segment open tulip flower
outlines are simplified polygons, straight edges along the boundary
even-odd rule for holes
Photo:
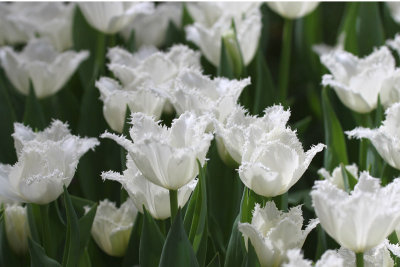
[[[25,95],[29,95],[30,85],[30,79],[32,82],[33,88],[37,98],[43,98],[57,93],[65,84],[76,70],[82,61],[86,59],[90,54],[86,51],[77,52],[73,51],[68,51],[61,53],[57,52],[48,40],[40,39],[33,39],[27,44],[21,52],[14,51],[11,47],[7,47],[0,49],[0,63],[13,86],[21,93]]]
[[[146,179],[137,168],[132,158],[128,155],[127,158],[127,169],[121,174],[111,171],[102,173],[102,178],[116,181],[122,184],[122,185],[129,195],[139,212],[143,213],[143,205],[153,218],[162,220],[171,217],[171,212],[169,202],[169,192],[168,190],[153,183]],[[197,184],[198,180],[195,179],[190,182],[179,189],[177,194],[178,202],[178,206],[182,208],[186,203]]]
[[[170,48],[169,52],[162,52],[151,46],[142,47],[138,52],[133,54],[123,49],[117,47],[110,49],[107,55],[110,60],[108,67],[121,82],[122,85],[115,80],[110,78],[103,77],[95,83],[101,94],[101,99],[104,103],[103,110],[104,116],[107,122],[114,131],[122,132],[124,124],[125,115],[127,105],[132,112],[142,112],[150,116],[160,117],[166,102],[166,97],[155,93],[154,90],[164,90],[166,84],[170,83],[178,74],[182,69],[191,68],[196,69],[200,69],[200,54],[182,45],[177,45]]]
[[[116,204],[106,199],[99,203],[93,223],[91,231],[93,237],[98,246],[109,255],[120,257],[124,255],[128,245],[135,219],[137,215],[137,210],[130,199],[128,199],[118,208],[114,205]]]
[[[100,137],[105,138],[111,138],[126,149],[137,167],[145,178],[157,185],[170,190],[177,190],[187,184],[195,178],[199,171],[198,169],[197,160],[204,164],[208,149],[213,136],[205,131],[209,123],[209,119],[205,116],[198,117],[190,112],[186,112],[177,119],[174,120],[170,128],[162,126],[151,117],[141,113],[133,113],[131,119],[132,127],[129,132],[133,142],[121,136],[109,133],[105,133]]]
[[[248,247],[248,240],[250,239],[251,243],[254,248],[262,267],[269,267],[280,266],[286,259],[286,251],[297,248],[301,248],[307,236],[318,224],[318,219],[311,220],[305,230],[302,230],[303,220],[301,206],[294,207],[289,210],[289,212],[285,213],[277,209],[274,202],[268,202],[263,209],[257,203],[253,212],[253,217],[251,223],[239,223],[239,231],[244,235],[246,248]]]
[[[342,103],[350,109],[359,113],[366,113],[371,111],[377,107],[378,96],[382,89],[384,84],[388,78],[392,76],[395,70],[395,61],[393,56],[387,47],[384,46],[376,50],[366,57],[361,59],[348,52],[341,50],[334,50],[327,54],[321,55],[321,61],[328,69],[331,73],[323,76],[322,83],[325,86],[331,86],[335,91]]]
[[[248,134],[243,151],[239,173],[240,178],[245,185],[259,195],[267,197],[274,197],[285,193],[296,183],[305,172],[315,155],[324,149],[325,145],[321,144],[314,146],[305,152],[294,131],[289,128],[276,127],[270,131],[260,134],[258,129]]]
[[[237,104],[232,111],[228,115],[225,121],[215,121],[215,128],[216,130],[218,147],[220,155],[223,159],[226,152],[237,164],[241,163],[243,153],[246,140],[251,135],[256,141],[263,135],[261,134],[269,132],[275,128],[285,128],[290,116],[290,110],[284,110],[282,106],[278,105],[266,108],[264,111],[264,116],[262,117],[253,116],[249,115],[247,110]]]
[[[378,152],[381,157],[391,166],[397,169],[400,169],[400,125],[400,103],[396,103],[386,110],[386,118],[380,127],[376,129],[372,129],[359,127],[345,133],[350,137],[361,138],[366,138],[370,140]]]
[[[353,191],[349,193],[339,188],[328,180],[320,181],[316,181],[313,189],[311,193],[313,205],[316,213],[324,230],[342,246],[356,253],[364,252],[380,244],[393,232],[400,222],[400,180],[396,179],[391,183],[385,187],[380,187],[380,179],[371,177],[367,172],[362,172],[359,177],[358,182],[355,186]]]
[[[67,187],[71,182],[80,159],[88,150],[92,149],[99,144],[96,138],[81,138],[70,133],[68,126],[60,121],[54,120],[50,126],[41,132],[35,132],[30,128],[18,123],[14,124],[15,131],[13,135],[18,158],[18,162],[12,166],[10,165],[0,164],[0,196],[5,199],[12,201],[28,203],[45,204],[49,203],[57,198],[63,191],[63,186]]]

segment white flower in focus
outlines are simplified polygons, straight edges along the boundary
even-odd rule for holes
[[[102,178],[117,181],[122,184],[122,185],[129,195],[139,212],[143,213],[143,205],[153,218],[162,220],[170,217],[171,215],[169,199],[169,192],[168,190],[153,183],[148,180],[142,175],[129,155],[127,157],[127,168],[122,175],[111,171],[102,173]],[[182,208],[186,203],[197,184],[198,180],[195,179],[190,182],[178,190],[178,206]]]
[[[331,175],[325,168],[321,168],[318,172],[324,179],[329,181],[340,189],[345,190],[344,179],[343,181],[342,171],[340,166],[334,168]],[[345,168],[355,179],[358,179],[358,167],[354,164],[350,165],[346,165]]]
[[[316,9],[319,4],[319,2],[289,2],[275,1],[273,2],[267,2],[268,6],[275,12],[279,14],[281,16],[285,18],[291,19],[295,19],[303,17],[307,15]]]
[[[259,117],[248,115],[246,110],[242,107],[237,105],[234,109],[227,114],[227,118],[223,122],[219,121],[214,122],[217,136],[217,142],[220,155],[227,153],[237,164],[241,163],[246,140],[251,135],[257,141],[263,134],[271,131],[275,128],[286,128],[286,124],[290,116],[290,110],[285,111],[282,106],[276,105],[265,109],[263,117]]]
[[[354,129],[351,131],[344,132],[351,138],[366,138],[370,140],[378,152],[381,157],[391,166],[397,169],[400,169],[400,103],[396,103],[389,108],[385,111],[386,119],[382,123],[380,127],[376,129],[372,129],[359,127]]]
[[[55,119],[50,126],[41,132],[35,132],[30,128],[18,123],[14,124],[15,131],[13,135],[18,161],[14,166],[8,165],[0,164],[0,196],[6,199],[19,202],[42,204],[46,204],[56,199],[62,194],[64,185],[68,187],[73,177],[81,156],[94,147],[99,144],[96,138],[82,138],[72,135],[69,130],[67,125]]]
[[[178,74],[181,70],[189,68],[194,69],[200,69],[200,54],[182,45],[175,45],[167,52],[162,52],[153,47],[143,47],[137,52],[133,54],[121,48],[114,48],[110,49],[107,55],[110,61],[108,67],[121,82],[122,86],[116,81],[109,78],[102,78],[95,84],[99,89],[101,94],[101,98],[104,102],[103,111],[106,120],[112,129],[118,132],[122,132],[124,124],[126,109],[127,104],[132,112],[142,112],[153,117],[159,118],[166,103],[166,99],[165,93],[158,94],[154,91],[165,91],[165,85],[170,83]]]
[[[316,154],[324,149],[325,145],[321,144],[312,147],[306,152],[304,152],[302,145],[298,139],[295,132],[288,128],[277,127],[262,135],[250,133],[244,146],[243,153],[239,170],[239,177],[245,185],[256,193],[263,196],[271,197],[283,194],[289,190],[300,178],[306,170]]]
[[[325,86],[331,86],[335,91],[342,103],[350,109],[360,113],[366,113],[371,111],[376,108],[379,94],[382,90],[383,84],[387,78],[391,77],[395,70],[395,62],[394,58],[387,47],[382,47],[366,57],[361,59],[348,52],[340,50],[335,50],[330,53],[321,56],[321,61],[328,69],[331,73],[323,76],[322,83]]]
[[[233,110],[237,104],[238,99],[244,88],[250,84],[250,77],[242,80],[230,80],[226,78],[218,77],[211,79],[207,76],[203,75],[200,71],[194,70],[185,70],[180,73],[167,87],[164,91],[168,94],[168,98],[175,108],[178,114],[182,114],[187,111],[191,111],[200,116],[200,115],[209,114],[213,116],[219,121],[223,122],[226,118]]]
[[[176,190],[187,184],[195,178],[199,172],[197,162],[197,158],[203,166],[213,135],[205,132],[209,122],[209,118],[205,116],[197,117],[193,113],[187,112],[174,120],[170,128],[162,126],[152,118],[142,113],[133,113],[131,119],[132,127],[129,132],[133,142],[123,137],[108,133],[105,133],[100,137],[112,139],[125,148],[144,177],[155,184],[171,190]]]
[[[114,34],[118,32],[131,23],[132,19],[139,14],[148,14],[153,12],[154,7],[154,3],[144,2],[143,3],[137,2],[80,2],[79,6],[88,23],[94,28],[101,32],[108,34]]]
[[[297,248],[301,248],[307,236],[318,224],[318,219],[311,220],[305,230],[302,230],[303,220],[301,206],[294,207],[289,210],[289,212],[285,213],[277,209],[274,202],[267,202],[265,208],[261,208],[257,203],[253,212],[253,216],[251,224],[247,223],[239,223],[238,229],[244,235],[246,250],[248,246],[248,239],[250,239],[251,243],[254,248],[262,267],[278,266],[286,260],[286,252],[291,249]]]
[[[282,264],[282,267],[312,267],[312,261],[305,259],[304,258],[300,249],[296,248],[297,249],[291,249],[286,252],[286,256],[288,260],[288,262]],[[335,266],[338,267],[340,266]]]
[[[4,213],[5,225],[6,234],[9,245],[16,254],[21,255],[27,253],[28,249],[28,237],[30,236],[30,232],[28,222],[27,211],[26,206],[22,206],[17,204],[10,205],[5,205]]]
[[[139,14],[135,16],[131,23],[126,26],[121,32],[126,41],[130,38],[132,30],[134,31],[135,47],[140,47],[144,45],[151,45],[159,47],[165,42],[168,28],[171,21],[173,23],[179,28],[181,24],[182,8],[182,4],[173,2],[164,2],[166,3],[161,3],[156,6],[154,12],[150,14]]]
[[[209,62],[218,67],[220,62],[221,42],[221,38],[232,30],[232,21],[234,21],[237,35],[237,39],[242,53],[244,64],[247,66],[253,58],[257,49],[262,27],[261,18],[261,13],[259,9],[260,3],[254,2],[205,2],[201,3],[187,3],[187,9],[194,20],[194,24],[185,27],[186,35],[187,40],[191,41],[197,45]]]
[[[106,199],[99,203],[93,223],[91,233],[97,245],[105,252],[109,255],[117,257],[121,257],[124,256],[129,242],[131,233],[137,214],[137,210],[130,199],[128,199],[118,208],[114,205],[116,204]]]
[[[88,57],[88,51],[77,52],[73,51],[67,51],[59,54],[48,41],[41,39],[32,39],[24,48],[21,52],[16,52],[10,47],[6,47],[0,50],[0,61],[1,65],[4,69],[7,76],[15,88],[21,93],[25,95],[29,95],[29,82],[31,79],[35,93],[38,98],[43,98],[57,93],[66,83],[78,67],[80,63]]]
[[[19,2],[21,3],[9,3],[0,5],[0,44],[9,44],[24,43],[31,39],[33,39],[36,35],[49,40],[56,49],[60,51],[70,48],[72,45],[72,23],[75,4],[66,4],[57,2],[35,3]]]
[[[399,224],[400,220],[399,179],[395,179],[392,183],[383,188],[380,185],[380,179],[371,177],[367,172],[362,172],[354,189],[350,194],[339,188],[328,180],[316,181],[311,194],[313,204],[316,213],[324,230],[342,246],[357,253],[366,251],[382,243],[388,235],[392,233]]]

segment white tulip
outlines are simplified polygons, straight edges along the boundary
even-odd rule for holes
[[[244,235],[246,250],[248,246],[248,239],[250,239],[251,243],[254,248],[262,267],[278,266],[286,260],[286,252],[291,249],[297,248],[301,248],[308,234],[319,224],[317,219],[311,220],[305,230],[302,230],[303,220],[301,206],[298,206],[290,209],[289,212],[285,213],[277,209],[274,202],[268,202],[264,208],[260,208],[260,204],[256,204],[251,224],[247,223],[239,223],[238,230]]]
[[[187,68],[200,69],[200,54],[182,45],[175,45],[167,52],[162,52],[151,46],[143,47],[137,52],[132,54],[127,51],[120,48],[114,48],[110,49],[107,55],[110,60],[108,67],[121,82],[122,86],[116,81],[109,78],[101,78],[96,84],[101,94],[101,98],[104,103],[103,112],[107,122],[114,131],[122,132],[124,124],[126,109],[127,104],[132,112],[142,112],[153,117],[159,118],[166,103],[166,97],[164,93],[159,94],[155,91],[162,91],[166,90],[165,85],[170,83],[178,74],[182,70]]]
[[[15,88],[21,93],[25,95],[29,95],[29,82],[31,79],[35,93],[38,98],[43,98],[57,93],[66,83],[78,67],[81,62],[86,59],[90,54],[86,51],[77,52],[71,51],[67,51],[59,54],[48,41],[43,39],[32,39],[21,52],[16,52],[10,47],[6,47],[0,50],[0,62],[8,78]]]
[[[0,5],[0,44],[9,44],[24,43],[33,38],[37,35],[41,37],[49,40],[58,51],[61,51],[72,47],[72,23],[75,4],[65,4],[57,2],[37,3],[24,3],[9,3]]]
[[[273,2],[267,2],[268,6],[275,12],[277,13],[281,16],[288,19],[295,19],[303,17],[307,15],[316,9],[319,4],[319,2],[290,2],[277,1]]]
[[[281,128],[285,128],[290,116],[290,110],[285,111],[282,106],[277,105],[264,109],[264,117],[259,117],[248,115],[246,110],[242,107],[237,105],[234,109],[227,114],[226,120],[221,123],[221,121],[216,121],[215,126],[217,137],[217,142],[220,155],[224,158],[224,154],[232,158],[237,164],[241,163],[246,140],[251,135],[257,141],[263,133],[269,132],[276,127]]]
[[[186,112],[177,119],[174,120],[170,128],[164,127],[158,124],[153,118],[141,113],[133,113],[131,119],[132,127],[129,132],[133,142],[123,137],[105,132],[101,137],[104,138],[111,138],[126,149],[140,171],[144,177],[155,184],[170,190],[176,190],[187,184],[195,178],[199,172],[197,162],[198,159],[203,166],[213,135],[205,132],[209,122],[209,118],[205,116],[197,117],[192,113]]]
[[[356,258],[354,252],[344,248],[340,248],[339,250],[327,250],[315,264],[315,267],[356,267]],[[364,267],[393,267],[394,263],[389,251],[386,247],[384,243],[383,243],[378,246],[369,250],[364,253]],[[311,261],[304,259],[299,249],[294,249],[287,252],[288,263],[281,265],[284,267],[311,267],[313,266]]]
[[[27,253],[28,249],[28,237],[30,236],[30,232],[28,223],[27,212],[26,206],[22,206],[17,204],[10,205],[5,205],[4,214],[6,235],[9,244],[12,249],[16,254],[21,255]]]
[[[127,169],[121,174],[111,171],[102,173],[102,178],[117,181],[122,184],[122,185],[129,195],[139,212],[143,213],[143,205],[153,218],[162,220],[170,217],[171,215],[169,200],[169,192],[168,190],[149,181],[145,178],[137,168],[134,162],[128,154],[127,159]],[[186,203],[197,184],[198,180],[195,179],[190,182],[178,190],[178,206],[182,208]]]
[[[0,197],[14,201],[27,203],[46,204],[58,198],[63,193],[63,186],[68,187],[73,177],[80,158],[85,153],[99,144],[96,138],[82,138],[72,135],[69,130],[67,125],[55,119],[50,127],[41,132],[35,132],[30,128],[18,123],[14,124],[15,131],[13,135],[16,150],[18,158],[18,162],[12,166],[8,165],[0,164]]]
[[[277,127],[261,135],[250,132],[244,146],[239,173],[240,178],[245,185],[256,193],[263,196],[271,197],[283,194],[289,190],[300,178],[306,170],[316,154],[324,149],[325,145],[321,144],[314,146],[306,152],[303,151],[302,145],[298,139],[295,132],[288,128]]]
[[[109,255],[119,257],[124,256],[129,242],[131,233],[137,214],[137,210],[130,199],[128,199],[118,208],[114,205],[116,204],[106,199],[99,203],[93,223],[91,233],[97,245],[105,252]]]
[[[321,56],[321,61],[328,69],[331,73],[323,76],[322,83],[325,86],[331,86],[335,91],[342,103],[350,109],[360,113],[366,113],[371,111],[376,108],[379,94],[386,79],[392,76],[395,70],[395,62],[394,58],[387,47],[381,47],[366,57],[361,59],[348,52],[341,50],[335,50],[330,53]]]
[[[390,184],[383,188],[380,185],[380,179],[371,177],[367,172],[362,172],[354,189],[350,194],[339,188],[328,180],[320,181],[316,181],[311,194],[313,204],[316,213],[324,230],[342,246],[357,253],[366,251],[382,243],[389,234],[391,234],[400,222],[400,209],[399,188],[400,180],[396,179]]]
[[[143,45],[151,45],[159,47],[165,42],[168,28],[171,21],[175,26],[179,28],[181,24],[182,10],[182,4],[173,2],[167,2],[165,3],[161,3],[156,6],[154,12],[150,14],[139,14],[131,21],[133,22],[129,24],[121,32],[125,40],[129,40],[132,30],[134,31],[135,47],[140,47]]]
[[[178,114],[182,114],[187,111],[191,111],[198,115],[209,114],[214,117],[219,121],[223,122],[226,118],[233,110],[237,104],[238,99],[244,88],[250,84],[250,77],[242,80],[230,80],[226,78],[218,77],[211,79],[207,76],[203,75],[200,71],[194,70],[183,70],[171,83],[167,84],[164,90],[168,95],[168,98],[175,108]]]
[[[257,49],[262,27],[261,18],[261,13],[259,9],[260,3],[254,2],[231,3],[225,2],[205,2],[203,3],[188,3],[187,7],[190,14],[194,20],[194,24],[185,27],[186,34],[186,38],[196,44],[200,49],[209,62],[215,66],[219,66],[220,60],[221,38],[231,31],[232,21],[234,21],[237,35],[237,38],[245,66],[249,64],[253,58]]]
[[[324,179],[329,181],[340,189],[345,190],[344,180],[343,178],[342,171],[340,166],[334,168],[331,175],[325,168],[321,168],[318,172]],[[346,165],[345,168],[354,178],[358,179],[358,167],[354,164],[350,165]]]
[[[130,23],[131,23],[133,18],[139,14],[148,14],[153,12],[154,7],[154,3],[124,2],[80,2],[79,6],[88,23],[94,28],[101,32],[108,34],[114,34],[118,32],[124,28]]]
[[[378,152],[381,157],[391,166],[397,169],[400,169],[400,103],[396,103],[386,110],[386,119],[382,123],[380,127],[376,129],[372,129],[359,127],[345,133],[351,138],[366,138],[370,140]]]

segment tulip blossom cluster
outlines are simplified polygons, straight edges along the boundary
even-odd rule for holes
[[[18,3],[7,2],[0,5],[0,266],[162,266],[357,267],[361,266],[392,267],[400,265],[400,71],[397,58],[400,54],[399,7],[398,3],[240,2],[207,2],[165,3],[137,2]]]

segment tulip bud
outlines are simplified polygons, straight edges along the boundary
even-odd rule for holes
[[[5,222],[5,226],[7,239],[10,246],[15,253],[19,255],[25,254],[28,250],[28,237],[30,233],[27,216],[27,208],[16,204],[12,205],[6,205],[4,210]]]

